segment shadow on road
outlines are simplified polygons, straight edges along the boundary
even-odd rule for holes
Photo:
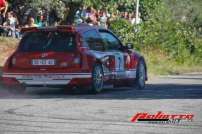
[[[4,93],[7,91],[0,91],[0,98],[4,99],[9,98],[16,98],[21,99],[25,98],[36,99],[84,99],[98,99],[102,100],[119,99],[142,100],[159,99],[202,99],[202,84],[195,84],[191,85],[187,84],[148,84],[146,88],[143,90],[138,90],[131,88],[124,88],[112,89],[114,88],[105,89],[102,93],[94,95],[91,95],[81,91],[83,90],[81,89],[75,89],[76,93],[71,93],[67,91],[68,89],[65,91],[61,89],[51,89],[47,88],[43,89],[27,89],[26,93],[22,95],[11,94],[9,93]]]

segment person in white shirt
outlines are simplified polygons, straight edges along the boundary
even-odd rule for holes
[[[108,27],[107,24],[108,18],[109,16],[107,12],[103,10],[100,12],[99,21],[99,26],[104,27],[102,28],[107,28]]]
[[[8,32],[8,36],[10,36],[14,38],[18,38],[19,32],[18,34],[19,29],[18,31],[17,27],[19,23],[17,18],[15,14],[11,11],[12,12],[9,12],[8,11],[6,20],[3,25]]]

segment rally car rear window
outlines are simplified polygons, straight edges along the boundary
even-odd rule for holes
[[[49,51],[62,52],[71,52],[76,49],[75,35],[71,34],[72,33],[62,32],[32,32],[26,34],[21,41],[19,49],[24,52],[45,52]]]

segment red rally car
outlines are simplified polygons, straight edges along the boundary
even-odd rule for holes
[[[49,87],[61,86],[66,87],[88,87],[89,90],[94,93],[99,93],[105,85],[113,85],[114,87],[127,86],[134,86],[139,89],[143,89],[145,86],[145,82],[147,79],[147,67],[143,56],[133,50],[132,44],[123,45],[123,43],[119,40],[117,36],[110,31],[102,28],[89,26],[82,24],[84,25],[72,26],[63,26],[40,28],[28,28],[23,30],[24,35],[16,50],[8,59],[3,68],[3,72],[2,79],[5,86],[11,87],[23,87],[21,89],[26,89],[24,87],[46,86]]]

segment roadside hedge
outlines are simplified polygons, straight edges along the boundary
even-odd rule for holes
[[[110,29],[114,32],[122,37],[123,42],[127,43],[128,42],[133,42],[135,49],[147,53],[148,51],[159,50],[164,53],[167,58],[176,62],[176,64],[202,64],[202,40],[197,33],[197,29],[193,26],[184,22],[172,19],[172,15],[169,9],[163,4],[160,4],[157,9],[154,9],[150,16],[147,20],[140,24],[135,26],[130,24],[128,21],[120,18],[118,18],[110,23]]]

